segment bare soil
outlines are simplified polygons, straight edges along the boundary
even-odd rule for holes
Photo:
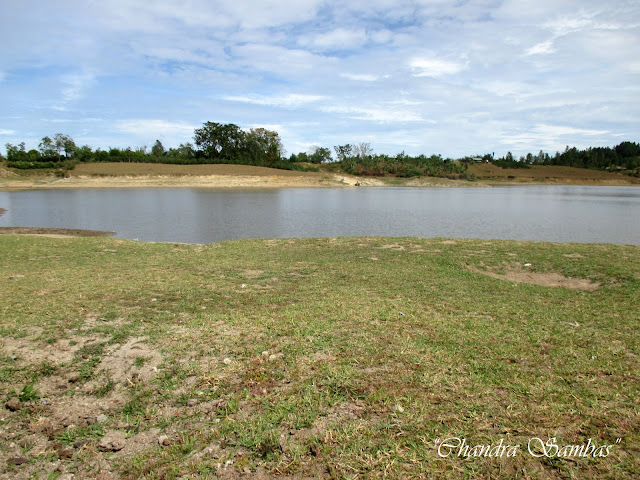
[[[9,235],[13,234],[32,235],[61,236],[110,236],[115,234],[115,232],[101,231],[78,229],[53,228],[35,227],[0,227],[0,234],[5,234]]]
[[[125,344],[110,344],[111,336],[92,333],[96,318],[88,313],[85,323],[66,338],[52,342],[44,342],[39,328],[18,339],[7,337],[0,340],[0,354],[15,360],[16,366],[26,368],[47,368],[48,375],[38,382],[37,398],[17,401],[18,410],[12,412],[3,404],[0,438],[7,442],[9,455],[0,455],[1,465],[11,465],[11,459],[27,455],[28,457],[51,454],[51,464],[30,462],[20,468],[20,478],[34,478],[38,471],[53,471],[61,474],[60,478],[121,478],[111,472],[111,454],[117,451],[120,456],[132,455],[157,443],[159,430],[153,429],[138,433],[133,429],[119,448],[114,440],[109,446],[100,446],[109,442],[96,443],[95,435],[114,433],[119,424],[114,421],[130,397],[131,390],[150,381],[157,375],[162,356],[146,343],[144,337],[129,338]],[[96,367],[97,374],[87,382],[83,377],[82,363],[91,357],[90,352],[102,351],[102,357]],[[82,462],[83,466],[74,476],[66,475],[65,459]],[[77,432],[75,442],[70,446],[63,445],[59,440],[61,432]],[[18,471],[0,473],[0,479],[11,479]],[[26,385],[14,384],[14,392],[20,392]],[[24,412],[30,414],[31,420],[25,421]],[[95,477],[101,471],[107,476]]]
[[[485,275],[490,277],[517,283],[525,283],[551,287],[559,287],[582,290],[596,290],[601,286],[587,279],[567,277],[556,272],[538,272],[532,271],[530,264],[515,263],[498,267],[484,266],[487,269],[480,269],[473,267],[468,267],[471,271]],[[501,268],[502,274],[494,271],[496,268]]]

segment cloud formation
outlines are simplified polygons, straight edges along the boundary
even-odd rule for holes
[[[635,2],[612,0],[605,7],[598,0],[536,0],[482,0],[471,2],[451,2],[443,0],[298,0],[171,1],[105,0],[101,2],[25,0],[4,5],[0,26],[0,74],[0,133],[5,141],[36,147],[42,137],[60,131],[96,147],[150,145],[157,137],[168,147],[192,140],[193,129],[207,121],[236,123],[244,128],[263,125],[277,126],[287,150],[368,141],[380,153],[438,153],[448,156],[493,152],[497,154],[563,150],[566,145],[585,147],[640,140],[640,61],[640,6]]]

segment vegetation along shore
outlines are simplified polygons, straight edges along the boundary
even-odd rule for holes
[[[620,479],[640,476],[639,379],[640,249],[629,246],[403,238],[343,238],[237,241],[206,245],[137,242],[111,238],[4,235],[0,237],[0,289],[2,293],[0,356],[0,478],[238,478],[548,478]]]
[[[394,155],[376,154],[370,144],[365,142],[328,147],[314,146],[306,152],[293,153],[287,158],[278,132],[262,128],[243,129],[234,124],[207,122],[194,130],[193,143],[188,142],[167,150],[159,139],[152,147],[95,149],[87,145],[78,146],[70,136],[59,133],[51,137],[43,137],[37,148],[27,149],[24,142],[18,145],[6,144],[6,158],[0,155],[0,162],[4,167],[0,177],[0,188],[16,188],[36,186],[100,186],[114,183],[114,177],[118,177],[118,186],[162,186],[170,184],[180,186],[274,186],[381,185],[452,185],[451,181],[470,184],[474,182],[624,184],[640,184],[640,143],[625,141],[613,147],[596,147],[580,150],[575,147],[553,154],[541,151],[524,155],[517,159],[509,151],[503,158],[487,153],[456,158],[445,158],[436,154],[407,155],[403,152]],[[72,179],[65,182],[53,182],[53,177]],[[124,181],[122,177],[136,177]]]

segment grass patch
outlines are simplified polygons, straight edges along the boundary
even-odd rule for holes
[[[150,244],[106,238],[38,238],[7,235],[0,238],[0,269],[24,272],[24,278],[2,281],[0,390],[25,384],[21,401],[45,398],[29,428],[20,415],[7,411],[4,428],[16,432],[15,444],[42,430],[69,445],[85,437],[93,454],[126,478],[239,477],[246,469],[270,477],[286,475],[333,478],[632,478],[640,473],[638,405],[640,394],[640,323],[640,252],[639,247],[470,240],[365,238],[249,240],[208,245]],[[437,439],[465,438],[468,445],[508,443],[520,449],[515,457],[437,456]],[[527,442],[533,437],[568,445],[613,445],[607,457],[536,457],[527,452]],[[117,460],[94,447],[111,427],[127,433],[127,455]],[[72,462],[79,476],[92,477],[92,459],[77,453]],[[43,457],[30,462],[26,476],[45,476],[49,460]],[[72,416],[75,408],[85,408],[59,433],[60,404]],[[104,411],[113,422],[83,425]],[[167,435],[166,444],[157,445],[160,434]]]

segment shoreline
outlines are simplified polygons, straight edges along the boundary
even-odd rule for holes
[[[640,178],[632,177],[610,172],[559,166],[533,166],[528,169],[505,169],[492,165],[470,165],[468,172],[471,179],[436,177],[427,176],[407,178],[391,176],[357,176],[334,171],[326,166],[316,172],[305,172],[244,165],[215,164],[187,165],[135,163],[94,163],[78,165],[63,178],[57,177],[52,172],[20,172],[0,167],[0,191],[43,189],[106,188],[218,188],[222,189],[243,188],[315,188],[368,187],[472,187],[476,188],[519,185],[640,186]]]
[[[247,175],[225,175],[179,176],[155,175],[127,176],[73,176],[65,178],[47,177],[24,178],[16,179],[6,177],[0,180],[0,191],[7,191],[45,189],[123,188],[217,188],[221,189],[248,188],[332,188],[359,187],[420,187],[457,188],[464,187],[487,188],[499,186],[538,185],[614,186],[640,186],[640,183],[615,179],[610,180],[554,178],[543,181],[536,179],[521,179],[506,181],[495,179],[481,179],[473,181],[461,179],[450,179],[439,177],[424,177],[408,179],[359,177],[349,175],[325,174],[288,176],[274,174],[269,176]]]
[[[114,236],[117,232],[109,231],[103,231],[84,229],[58,228],[48,227],[0,227],[0,235],[33,235],[51,237],[109,237]]]

